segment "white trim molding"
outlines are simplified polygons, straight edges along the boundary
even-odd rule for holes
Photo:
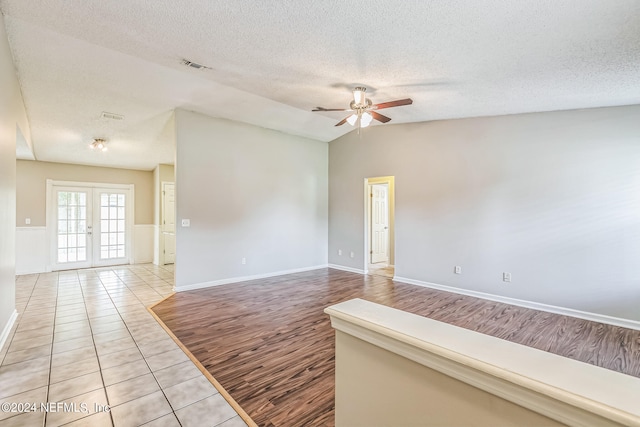
[[[366,274],[365,270],[345,266],[334,264],[328,264],[328,267],[331,268],[349,272],[360,274]]]
[[[326,264],[320,265],[295,269],[274,272],[262,274],[247,276],[237,277],[193,284],[192,285],[176,286],[172,289],[176,292],[188,291],[222,285],[266,278],[278,276],[326,268],[328,267]]]
[[[574,309],[550,305],[491,294],[452,287],[403,277],[394,276],[393,280],[405,283],[469,296],[513,305],[557,314],[569,316],[600,323],[632,329],[636,330],[640,330],[640,321],[614,317],[596,313],[582,311]]]
[[[3,330],[1,334],[0,335],[0,352],[3,352],[2,351],[11,331],[12,327],[13,327],[18,316],[17,310],[14,309],[14,310]]]
[[[326,308],[324,312],[330,315],[332,325],[335,329],[494,395],[570,426],[596,425],[601,426],[640,426],[640,406],[636,403],[640,392],[640,379],[635,377],[599,367],[420,316],[360,299],[353,299]],[[340,359],[336,358],[336,370],[340,373]],[[410,397],[418,402],[415,395]]]

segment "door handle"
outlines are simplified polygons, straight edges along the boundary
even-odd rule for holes
[[[387,225],[386,227],[385,225],[384,229],[388,229]]]

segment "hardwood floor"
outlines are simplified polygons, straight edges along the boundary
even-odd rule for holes
[[[396,282],[381,276],[366,276],[331,269],[313,271],[246,282],[175,294],[153,308],[154,312],[252,418],[259,426],[303,426],[334,425],[334,332],[323,310],[327,306],[353,298],[361,298],[486,334],[634,376],[640,377],[640,331],[632,330]]]

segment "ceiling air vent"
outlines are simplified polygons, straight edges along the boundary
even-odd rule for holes
[[[182,59],[180,63],[183,65],[196,69],[210,69],[210,67],[205,66],[201,64],[196,63],[185,59]]]
[[[101,118],[105,119],[114,120],[123,120],[125,116],[117,114],[103,111],[101,114]]]

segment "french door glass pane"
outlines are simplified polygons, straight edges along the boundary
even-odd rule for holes
[[[87,261],[86,246],[87,197],[85,192],[63,191],[58,191],[58,203],[57,218],[58,228],[57,251],[57,263]]]
[[[100,200],[101,225],[100,252],[100,259],[124,258],[126,256],[124,243],[125,203],[125,195],[116,193],[101,193]]]

